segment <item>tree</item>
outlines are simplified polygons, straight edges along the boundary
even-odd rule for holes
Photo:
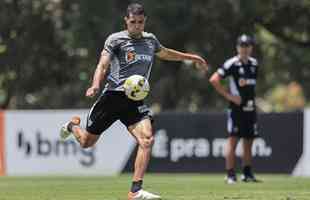
[[[90,1],[78,0],[6,0],[0,2],[0,107],[5,108],[25,109],[52,108],[86,108],[93,102],[84,97],[84,92],[90,84],[93,73],[105,40],[110,33],[118,31],[124,27],[123,19],[126,7],[130,1],[113,0],[94,0]],[[307,100],[310,95],[310,90],[306,90],[310,85],[310,74],[308,50],[310,29],[309,28],[310,5],[307,1],[269,0],[264,1],[231,0],[213,1],[199,0],[195,1],[185,0],[173,0],[167,1],[159,0],[143,1],[148,15],[147,31],[154,32],[163,45],[182,51],[195,52],[208,59],[212,73],[228,58],[235,54],[235,40],[241,33],[247,33],[255,36],[257,43],[255,50],[255,56],[259,59],[261,68],[258,89],[258,96],[263,97],[279,84],[286,85],[293,81],[301,85]],[[154,103],[159,110],[189,111],[193,112],[207,110],[221,110],[226,102],[216,94],[208,82],[208,78],[201,75],[190,63],[167,62],[156,60],[151,78],[151,94],[147,101]]]

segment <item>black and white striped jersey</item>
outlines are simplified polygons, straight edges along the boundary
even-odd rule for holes
[[[255,98],[256,94],[255,91],[257,79],[258,63],[255,58],[250,57],[247,63],[243,63],[240,59],[238,55],[227,60],[217,71],[219,75],[223,78],[228,78],[229,82],[229,88],[232,95],[238,95],[242,98],[242,102],[240,106],[230,103],[230,108],[240,108],[244,111],[255,111]]]

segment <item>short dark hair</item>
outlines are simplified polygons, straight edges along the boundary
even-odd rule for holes
[[[128,5],[127,10],[126,16],[129,17],[130,14],[135,15],[142,15],[146,16],[146,14],[144,8],[141,4],[137,3],[132,3]]]
[[[254,38],[251,37],[251,36],[244,34],[242,34],[242,35],[238,37],[237,41],[237,45],[240,46],[247,46],[254,45],[255,43]]]

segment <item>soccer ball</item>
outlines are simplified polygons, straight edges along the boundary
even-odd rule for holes
[[[149,84],[146,78],[140,75],[131,75],[133,76],[128,77],[125,82],[123,86],[125,91],[126,96],[130,99],[136,101],[138,101],[142,100],[148,95],[150,88]]]

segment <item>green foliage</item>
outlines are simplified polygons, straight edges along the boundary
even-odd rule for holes
[[[5,0],[0,2],[0,107],[12,109],[65,108],[82,108],[89,107],[93,100],[89,100],[84,97],[85,91],[90,84],[93,73],[105,40],[110,33],[118,31],[124,28],[123,19],[126,7],[130,1],[113,0],[94,0],[90,1],[80,0]],[[258,89],[258,96],[264,97],[270,88],[274,88],[279,84],[287,84],[293,81],[300,83],[306,99],[310,97],[310,90],[304,89],[310,87],[310,57],[307,48],[310,44],[310,26],[308,22],[310,18],[310,5],[308,1],[268,0],[263,1],[231,0],[213,1],[199,0],[195,1],[185,0],[173,0],[169,1],[157,0],[143,1],[148,15],[146,31],[155,33],[164,46],[178,50],[197,53],[207,58],[211,66],[210,73],[214,72],[225,60],[235,54],[235,39],[243,32],[255,35],[258,44],[255,49],[255,55],[260,61],[260,75]],[[157,60],[153,68],[151,79],[151,94],[148,99],[149,103],[156,105],[160,110],[197,111],[222,109],[226,102],[218,96],[205,77],[190,64],[175,62],[166,62]]]
[[[291,82],[290,84],[286,85],[278,85],[267,92],[265,99],[264,97],[265,100],[261,102],[261,107],[266,109],[263,109],[268,112],[278,112],[289,111],[302,110],[305,106],[305,99],[302,88],[301,88],[300,84],[299,84],[295,82]]]

